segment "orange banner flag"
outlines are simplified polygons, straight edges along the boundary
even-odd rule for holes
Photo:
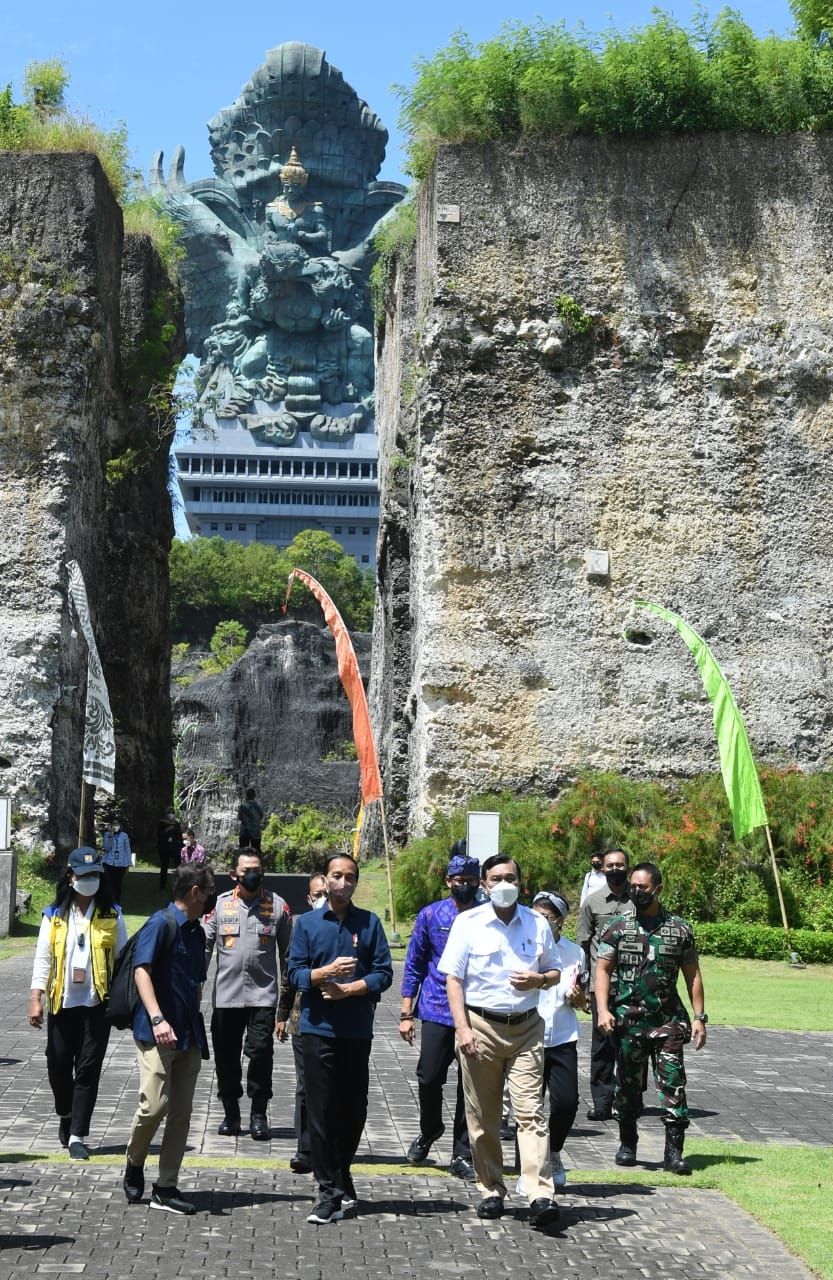
[[[363,805],[383,797],[383,788],[365,691],[351,638],[340,614],[330,596],[317,580],[304,571],[296,568],[289,573],[286,601],[281,609],[286,614],[291,594],[293,581],[297,579],[306,585],[321,605],[328,626],[335,640],[338,671],[353,712],[353,733],[361,774],[361,796]]]

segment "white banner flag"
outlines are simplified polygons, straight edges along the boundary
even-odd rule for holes
[[[115,744],[111,708],[93,630],[85,586],[80,567],[76,561],[67,562],[69,599],[75,622],[83,633],[88,649],[88,669],[83,757],[83,778],[88,783],[114,794]]]

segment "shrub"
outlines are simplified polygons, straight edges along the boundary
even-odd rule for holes
[[[262,831],[262,849],[264,856],[275,869],[282,872],[309,873],[320,869],[326,856],[334,852],[352,853],[353,823],[344,814],[319,810],[309,805],[291,805],[286,815],[271,814]]]
[[[670,909],[696,921],[718,921],[722,924],[779,926],[780,912],[763,832],[754,832],[741,843],[734,840],[729,810],[719,773],[672,783],[638,780],[610,772],[582,775],[553,801],[500,795],[474,796],[466,807],[438,817],[426,838],[413,841],[395,860],[394,877],[397,908],[406,916],[440,895],[447,854],[454,840],[465,833],[465,809],[495,809],[501,812],[501,848],[522,863],[524,897],[543,887],[558,888],[576,898],[593,849],[616,844],[627,849],[633,861],[646,859],[659,863],[664,877],[663,901]],[[790,927],[819,930],[833,927],[833,773],[804,775],[796,771],[764,769],[761,774]]]
[[[416,206],[414,199],[405,199],[394,209],[373,238],[373,248],[377,258],[371,270],[369,281],[372,306],[378,321],[383,316],[389,287],[392,280],[395,264],[398,260],[409,259],[413,251],[417,236]]]
[[[833,964],[833,931],[791,930],[789,947],[782,928],[763,925],[744,925],[736,923],[699,923],[695,929],[698,951],[702,954],[730,958],[743,958],[782,961],[788,959],[790,950],[797,951],[804,963]]]
[[[245,653],[247,637],[245,628],[239,623],[233,620],[226,620],[218,624],[211,638],[210,645],[213,657],[203,660],[200,665],[207,674],[218,674],[232,665]]]
[[[831,0],[793,0],[799,33],[793,38],[757,37],[739,15],[725,8],[710,26],[702,17],[692,33],[659,11],[647,26],[624,35],[613,28],[597,38],[569,31],[563,26],[507,24],[498,36],[475,47],[462,32],[431,58],[418,60],[414,84],[397,89],[402,103],[401,124],[408,138],[409,169],[416,178],[426,175],[440,143],[482,142],[523,133],[546,137],[576,132],[621,134],[703,130],[746,129],[771,132],[833,128],[833,48],[818,38],[822,30],[833,30]]]

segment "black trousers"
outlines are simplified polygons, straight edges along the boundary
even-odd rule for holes
[[[251,848],[260,854],[261,848],[262,835],[254,836],[248,833],[245,828],[240,828],[239,833],[239,848]]]
[[[112,900],[115,904],[120,905],[121,901],[121,895],[123,882],[128,868],[123,866],[118,867],[109,865],[110,864],[103,864],[105,876]]]
[[[309,1160],[310,1156],[310,1144],[305,1091],[304,1060],[300,1034],[291,1036],[296,1075],[296,1083],[294,1113],[294,1126],[296,1134],[296,1148],[297,1154]]]
[[[106,1018],[104,1004],[66,1009],[47,1016],[47,1039],[46,1050],[48,1077],[55,1101],[55,1111],[60,1116],[71,1116],[70,1132],[80,1138],[88,1135],[93,1111],[96,1103],[102,1066],[109,1039],[110,1025]]]
[[[453,1027],[429,1021],[421,1021],[420,1053],[417,1068],[417,1074],[420,1116],[420,1133],[427,1139],[435,1139],[443,1134],[442,1108],[443,1090],[451,1063],[455,1060],[455,1035]],[[461,1156],[468,1160],[471,1158],[470,1146],[465,1113],[462,1074],[458,1066],[454,1124],[453,1157]]]
[[[610,1112],[613,1104],[614,1080],[616,1057],[616,1040],[614,1036],[606,1036],[598,1030],[598,1013],[595,994],[591,992],[592,1032],[590,1062],[590,1083],[592,1102],[596,1110]]]
[[[322,1199],[339,1199],[343,1197],[352,1162],[360,1141],[367,1115],[371,1039],[333,1038],[304,1033],[300,1037],[302,1044],[307,1114],[309,1128],[311,1161]]]
[[[573,1042],[545,1048],[544,1061],[544,1089],[549,1095],[550,1112],[549,1117],[550,1151],[560,1152],[575,1120],[579,1101],[577,1042]]]
[[[179,850],[174,851],[170,849],[159,847],[158,854],[160,866],[159,885],[160,889],[165,889],[167,885],[169,867],[173,865],[175,867],[179,864],[180,852]]]
[[[218,1095],[227,1110],[234,1110],[243,1094],[241,1050],[249,1060],[247,1075],[247,1091],[253,1113],[264,1113],[272,1096],[272,1078],[274,1051],[275,1007],[257,1007],[253,1008],[218,1008],[213,1011],[211,1022],[211,1035],[215,1061]]]

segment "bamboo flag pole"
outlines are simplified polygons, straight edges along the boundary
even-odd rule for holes
[[[398,941],[393,895],[390,851],[387,828],[384,796],[380,794],[379,799],[380,816],[382,829],[386,868],[388,895],[388,904],[391,926],[391,941]]]
[[[778,898],[782,921],[789,949],[791,949],[790,933],[780,879],[769,824],[767,823],[764,828],[771,861],[772,870]]]
[[[78,833],[78,843],[79,847],[84,845],[86,798],[87,785],[86,781],[82,776]]]

